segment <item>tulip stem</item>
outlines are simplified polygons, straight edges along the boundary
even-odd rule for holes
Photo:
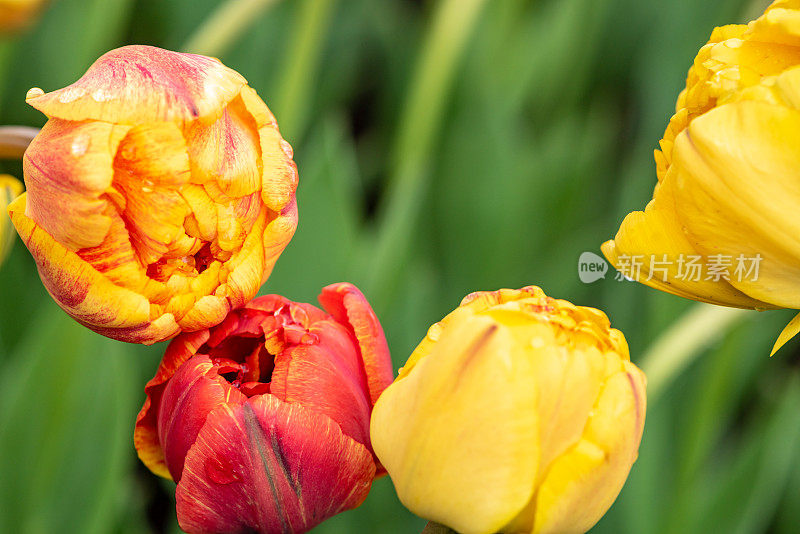
[[[38,128],[23,126],[0,126],[0,159],[21,159],[26,149],[33,139],[40,131]]]
[[[185,43],[182,49],[187,52],[217,57],[228,51],[238,37],[252,24],[256,22],[263,11],[274,4],[277,0],[229,0],[219,6],[194,32]]]
[[[448,527],[432,521],[430,521],[423,530],[421,534],[457,534],[456,532]]]
[[[684,370],[707,348],[734,325],[743,319],[751,310],[736,309],[706,304],[696,304],[653,342],[640,361],[640,366],[647,376],[649,401],[653,402],[671,383]]]

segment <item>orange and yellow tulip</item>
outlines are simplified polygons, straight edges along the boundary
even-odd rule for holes
[[[211,58],[145,46],[126,46],[104,54],[76,83],[48,94],[36,88],[28,92],[27,102],[50,118],[23,155],[26,192],[8,208],[14,225],[36,261],[42,281],[59,306],[85,326],[114,339],[148,344],[167,339],[182,331],[197,331],[220,323],[231,309],[239,308],[254,297],[293,234],[297,223],[295,194],[297,175],[290,145],[281,138],[273,114],[241,75]]]
[[[679,94],[675,112],[655,153],[658,183],[646,208],[626,215],[614,239],[602,244],[602,250],[611,263],[630,277],[662,291],[708,303],[749,309],[800,308],[800,219],[796,216],[800,208],[800,95],[800,0],[779,0],[770,5],[762,16],[746,25],[730,25],[716,28],[690,68],[685,89]],[[780,337],[775,349],[800,329],[797,318]],[[691,270],[688,261],[696,262]]]
[[[537,286],[518,290],[472,293],[453,312],[431,327],[392,385],[381,395],[373,411],[371,433],[373,449],[391,477],[401,502],[416,514],[450,527],[463,534],[585,532],[601,518],[619,493],[636,458],[645,420],[645,376],[630,360],[624,334],[612,328],[603,312],[547,297]]]

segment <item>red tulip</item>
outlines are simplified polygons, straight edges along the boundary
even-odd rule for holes
[[[263,296],[230,313],[222,323],[210,329],[182,334],[170,343],[154,378],[146,386],[147,399],[137,419],[134,441],[140,458],[154,473],[176,480],[177,515],[180,527],[188,532],[304,532],[337,513],[357,506],[364,500],[376,475],[383,472],[374,456],[369,438],[369,421],[374,402],[392,380],[391,361],[382,328],[366,299],[354,285],[345,283],[324,287],[319,299],[327,313],[309,304],[293,302],[278,295]]]

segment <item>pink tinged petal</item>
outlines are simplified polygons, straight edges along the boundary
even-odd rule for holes
[[[261,184],[261,153],[256,123],[238,99],[227,107],[218,120],[210,125],[195,123],[187,130],[188,151],[192,165],[193,181],[204,184],[212,197],[218,200],[237,198],[257,192]]]
[[[382,392],[393,380],[392,363],[388,347],[381,324],[365,297],[354,285],[347,283],[339,283],[325,287],[318,298],[323,308],[339,322],[347,327],[353,335],[359,346],[368,384],[371,400],[373,405]]]
[[[101,244],[112,223],[105,210],[109,203],[105,193],[111,185],[113,175],[112,164],[114,152],[126,129],[99,122],[77,123],[51,119],[45,125],[26,150],[23,160],[23,166],[28,197],[25,214],[51,235],[54,239],[73,251]]]
[[[183,123],[199,119],[211,123],[219,117],[224,107],[237,96],[246,81],[241,75],[212,58],[193,54],[178,53],[150,46],[132,45],[112,50],[99,58],[78,81],[67,87],[46,94],[33,88],[25,99],[29,104],[48,116],[71,120],[95,120],[128,125],[164,121]]]
[[[367,496],[375,470],[371,455],[365,447],[344,435],[336,423],[297,404],[285,404],[270,394],[250,398],[244,405],[224,405],[210,413],[186,459],[183,476],[176,491],[178,521],[182,529],[190,533],[233,533],[253,530],[262,533],[304,532],[335,514],[358,506]]]
[[[298,403],[315,412],[323,414],[337,422],[345,434],[371,449],[369,438],[369,422],[371,410],[371,403],[363,386],[364,378],[357,368],[341,361],[348,356],[321,343],[312,345],[299,345],[290,347],[275,357],[275,367],[272,373],[270,392],[278,398],[289,403]],[[350,353],[355,350],[350,346]]]
[[[186,453],[193,444],[209,413],[219,406],[229,403],[243,403],[246,397],[220,377],[210,359],[204,356],[195,356],[183,364],[171,378],[163,392],[157,417],[159,442],[163,450],[166,464],[174,481],[180,480]]]

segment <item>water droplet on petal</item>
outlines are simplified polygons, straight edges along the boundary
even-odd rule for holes
[[[206,458],[205,467],[206,474],[211,481],[217,484],[226,485],[240,480],[239,476],[235,471],[234,467],[228,460],[216,457]]]
[[[71,147],[71,152],[73,156],[83,156],[87,151],[89,147],[90,141],[90,137],[85,134],[78,134],[73,140]]]

